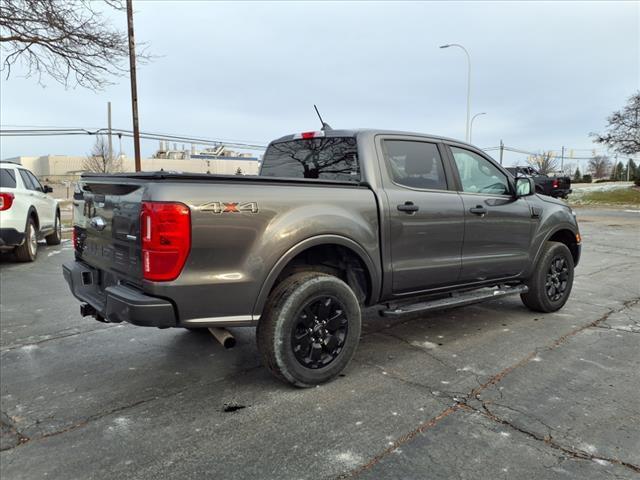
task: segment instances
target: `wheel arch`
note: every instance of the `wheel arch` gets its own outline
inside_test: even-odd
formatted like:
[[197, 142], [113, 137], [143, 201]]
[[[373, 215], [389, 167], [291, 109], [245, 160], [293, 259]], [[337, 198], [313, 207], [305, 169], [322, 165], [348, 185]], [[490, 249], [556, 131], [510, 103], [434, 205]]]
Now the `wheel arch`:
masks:
[[[40, 226], [39, 221], [39, 217], [36, 209], [34, 206], [30, 206], [28, 210], [27, 217], [27, 219], [32, 218], [33, 218], [34, 221], [37, 229], [39, 230]], [[26, 224], [25, 227], [26, 229]]]
[[337, 235], [321, 235], [305, 239], [292, 247], [280, 258], [272, 268], [263, 283], [253, 309], [254, 316], [259, 316], [263, 310], [270, 293], [280, 281], [292, 272], [317, 270], [322, 271], [329, 271], [333, 270], [339, 272], [339, 276], [355, 290], [360, 289], [356, 294], [364, 305], [370, 305], [377, 302], [381, 285], [381, 280], [375, 264], [364, 248], [352, 239]]
[[549, 232], [540, 245], [537, 252], [534, 264], [536, 264], [540, 257], [543, 247], [546, 242], [553, 241], [565, 244], [569, 249], [572, 255], [574, 266], [578, 265], [580, 258], [581, 243], [578, 240], [579, 233], [573, 229], [566, 226], [559, 226], [559, 227]]

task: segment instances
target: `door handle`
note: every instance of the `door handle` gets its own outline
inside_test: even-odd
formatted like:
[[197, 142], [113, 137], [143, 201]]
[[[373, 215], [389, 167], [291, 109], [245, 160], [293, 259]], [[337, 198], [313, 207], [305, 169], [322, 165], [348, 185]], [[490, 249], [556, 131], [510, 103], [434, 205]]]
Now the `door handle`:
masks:
[[415, 203], [408, 201], [403, 204], [401, 204], [397, 205], [397, 209], [404, 212], [411, 213], [415, 212], [419, 210], [419, 206], [413, 204]]
[[470, 212], [477, 215], [483, 216], [488, 213], [488, 210], [484, 207], [481, 205], [477, 205], [477, 206], [470, 209]]

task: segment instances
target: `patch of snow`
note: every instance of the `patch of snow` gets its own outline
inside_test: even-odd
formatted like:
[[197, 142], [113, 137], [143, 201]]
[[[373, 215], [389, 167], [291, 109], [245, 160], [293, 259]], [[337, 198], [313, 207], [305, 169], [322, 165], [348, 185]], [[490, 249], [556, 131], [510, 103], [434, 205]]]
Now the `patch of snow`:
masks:
[[335, 459], [342, 464], [347, 467], [353, 468], [363, 463], [362, 457], [350, 451], [347, 451], [336, 454], [334, 457]]

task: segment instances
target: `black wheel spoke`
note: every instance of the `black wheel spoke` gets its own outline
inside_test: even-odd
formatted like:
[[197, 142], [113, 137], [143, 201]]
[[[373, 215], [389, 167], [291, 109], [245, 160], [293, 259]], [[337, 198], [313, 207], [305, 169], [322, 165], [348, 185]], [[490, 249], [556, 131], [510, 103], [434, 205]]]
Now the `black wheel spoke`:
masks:
[[325, 345], [327, 352], [331, 354], [338, 346], [339, 344], [339, 340], [338, 335], [334, 334], [329, 336], [325, 342]]
[[300, 323], [304, 326], [308, 328], [312, 327], [314, 323], [314, 321], [315, 315], [308, 306], [303, 309], [303, 310], [300, 316]]
[[312, 363], [316, 363], [321, 359], [322, 353], [322, 346], [318, 343], [313, 343], [311, 346], [311, 350], [309, 356], [310, 359]]
[[345, 319], [343, 310], [336, 310], [336, 312], [331, 318], [327, 320], [326, 327], [330, 332], [335, 332], [341, 325]]
[[294, 349], [300, 352], [301, 354], [306, 356], [308, 354], [311, 344], [311, 337], [309, 333], [305, 332], [305, 333], [295, 339], [296, 344]]
[[328, 317], [330, 312], [332, 300], [330, 297], [326, 297], [326, 298], [320, 301], [319, 303], [317, 316], [319, 320], [327, 320]]

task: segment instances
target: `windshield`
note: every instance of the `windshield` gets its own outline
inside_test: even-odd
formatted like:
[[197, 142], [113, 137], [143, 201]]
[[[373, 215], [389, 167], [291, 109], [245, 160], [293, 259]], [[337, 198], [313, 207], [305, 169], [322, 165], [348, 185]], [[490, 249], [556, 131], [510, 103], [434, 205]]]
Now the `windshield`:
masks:
[[358, 160], [356, 139], [352, 137], [321, 137], [310, 139], [301, 139], [271, 144], [265, 153], [261, 169], [260, 176], [266, 176], [290, 178], [308, 178], [356, 182], [360, 181], [360, 169]]

